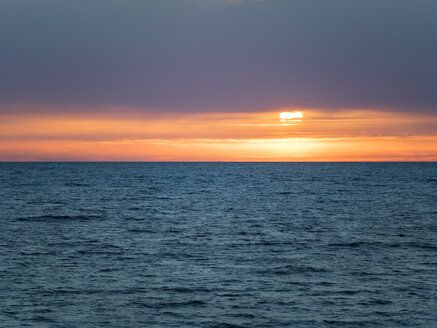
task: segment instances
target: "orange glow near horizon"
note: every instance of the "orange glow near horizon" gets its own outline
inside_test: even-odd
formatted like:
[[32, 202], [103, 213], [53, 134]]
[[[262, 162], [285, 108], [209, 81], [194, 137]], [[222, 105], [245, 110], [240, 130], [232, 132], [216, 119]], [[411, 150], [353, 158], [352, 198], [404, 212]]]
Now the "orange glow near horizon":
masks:
[[367, 111], [347, 111], [331, 113], [307, 110], [303, 111], [282, 111], [255, 113], [219, 113], [185, 114], [166, 113], [156, 114], [123, 111], [101, 114], [83, 114], [68, 115], [0, 114], [0, 161], [7, 161], [433, 161], [437, 160], [437, 118], [433, 116], [422, 116], [398, 113]]

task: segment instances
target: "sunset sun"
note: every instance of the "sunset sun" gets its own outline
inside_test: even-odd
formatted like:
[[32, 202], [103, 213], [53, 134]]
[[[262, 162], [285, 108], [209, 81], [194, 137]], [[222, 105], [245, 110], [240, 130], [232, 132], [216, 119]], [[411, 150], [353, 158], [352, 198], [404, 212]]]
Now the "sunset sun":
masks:
[[302, 112], [281, 112], [279, 116], [282, 123], [283, 122], [298, 121], [302, 121], [303, 116]]

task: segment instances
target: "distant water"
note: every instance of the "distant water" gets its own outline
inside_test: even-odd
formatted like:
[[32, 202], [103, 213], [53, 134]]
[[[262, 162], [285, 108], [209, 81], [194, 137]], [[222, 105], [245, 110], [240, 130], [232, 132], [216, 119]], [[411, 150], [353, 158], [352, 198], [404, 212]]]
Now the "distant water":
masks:
[[133, 327], [432, 327], [437, 327], [437, 163], [431, 163], [182, 163], [1, 163], [0, 168], [0, 327], [94, 327], [116, 328]]

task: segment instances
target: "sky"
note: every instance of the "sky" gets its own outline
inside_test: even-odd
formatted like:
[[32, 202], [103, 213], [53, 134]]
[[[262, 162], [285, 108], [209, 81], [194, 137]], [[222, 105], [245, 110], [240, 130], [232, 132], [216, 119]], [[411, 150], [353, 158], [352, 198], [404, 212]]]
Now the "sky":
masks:
[[[48, 0], [0, 0], [0, 161], [345, 161], [437, 161], [437, 19], [437, 2], [433, 0], [139, 0], [80, 0], [70, 1]], [[280, 112], [302, 113], [302, 119], [285, 122], [280, 120]]]

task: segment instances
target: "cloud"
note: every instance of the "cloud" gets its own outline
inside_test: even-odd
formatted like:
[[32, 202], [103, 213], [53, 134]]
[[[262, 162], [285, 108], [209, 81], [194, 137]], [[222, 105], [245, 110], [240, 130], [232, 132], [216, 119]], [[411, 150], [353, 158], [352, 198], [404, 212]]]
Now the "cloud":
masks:
[[205, 6], [198, 0], [150, 0], [146, 1], [84, 0], [70, 1], [44, 0], [0, 1], [0, 44], [0, 111], [15, 105], [32, 106], [103, 108], [107, 106], [137, 108], [158, 111], [206, 112], [221, 111], [250, 111], [288, 106], [326, 109], [353, 108], [378, 108], [405, 111], [421, 111], [435, 113], [437, 108], [437, 67], [434, 62], [437, 57], [437, 21], [434, 14], [437, 10], [437, 2], [430, 0], [351, 1], [347, 0], [273, 0], [260, 2], [255, 5], [229, 5], [224, 2]]

